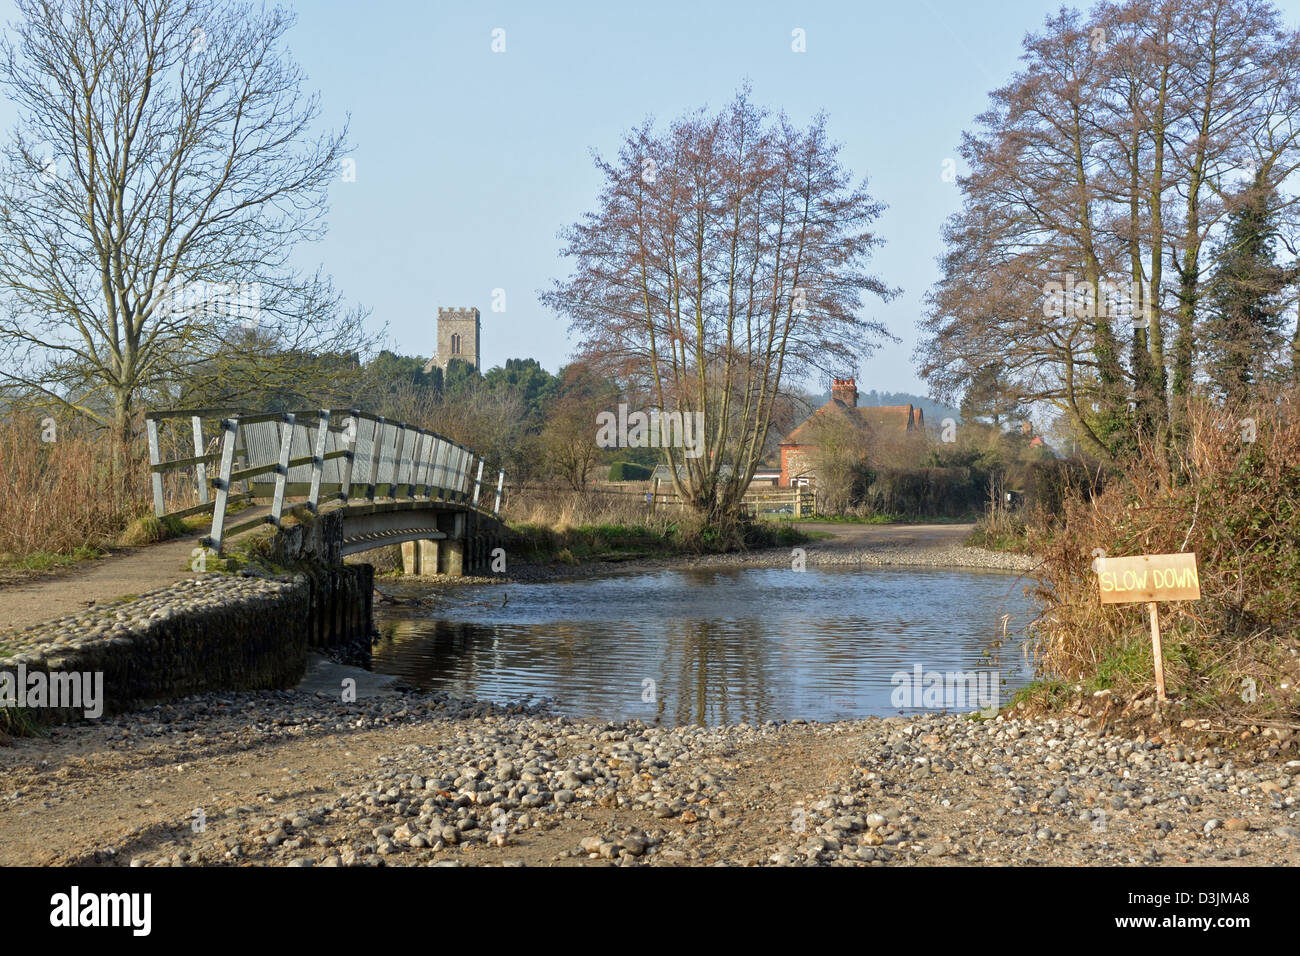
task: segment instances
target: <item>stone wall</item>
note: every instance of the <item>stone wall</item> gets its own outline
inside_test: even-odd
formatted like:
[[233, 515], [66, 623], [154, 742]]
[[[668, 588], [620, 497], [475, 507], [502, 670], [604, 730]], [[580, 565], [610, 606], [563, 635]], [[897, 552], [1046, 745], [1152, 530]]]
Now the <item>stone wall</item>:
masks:
[[[212, 573], [145, 594], [134, 599], [31, 627], [6, 637], [0, 652], [0, 670], [16, 676], [20, 664], [26, 673], [102, 673], [104, 714], [119, 712], [202, 691], [290, 688], [305, 674], [308, 648], [320, 648], [350, 660], [365, 660], [372, 641], [373, 570], [368, 564], [328, 567], [319, 564], [279, 578]], [[83, 710], [46, 707], [28, 709], [35, 720], [82, 719]]]

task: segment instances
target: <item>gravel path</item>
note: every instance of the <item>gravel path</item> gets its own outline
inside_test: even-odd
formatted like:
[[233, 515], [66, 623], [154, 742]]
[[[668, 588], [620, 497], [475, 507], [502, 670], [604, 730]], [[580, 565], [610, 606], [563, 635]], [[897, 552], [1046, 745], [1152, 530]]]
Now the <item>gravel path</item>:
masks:
[[0, 635], [57, 618], [73, 616], [92, 606], [110, 603], [126, 597], [145, 594], [178, 582], [202, 577], [190, 567], [196, 542], [189, 538], [169, 541], [141, 548], [125, 549], [109, 557], [81, 562], [73, 567], [43, 574], [11, 575], [0, 581]]
[[1124, 734], [1095, 717], [975, 722], [960, 716], [677, 728], [568, 719], [533, 710], [410, 694], [345, 703], [315, 695], [284, 692], [199, 697], [0, 748], [0, 864], [218, 865], [771, 865], [1300, 864], [1300, 760], [1286, 731], [1255, 734], [1259, 748], [1233, 754], [1196, 742], [1197, 728], [1147, 725], [1141, 714]]

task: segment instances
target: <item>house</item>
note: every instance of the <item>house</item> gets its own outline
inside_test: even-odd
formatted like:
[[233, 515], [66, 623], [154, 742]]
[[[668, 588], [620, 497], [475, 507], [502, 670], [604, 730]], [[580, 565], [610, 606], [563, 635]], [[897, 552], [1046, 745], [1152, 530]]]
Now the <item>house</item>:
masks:
[[780, 444], [780, 466], [779, 486], [815, 485], [817, 454], [828, 428], [841, 423], [848, 438], [860, 446], [862, 455], [891, 456], [903, 447], [902, 442], [925, 441], [926, 435], [923, 410], [910, 404], [903, 406], [859, 406], [855, 380], [851, 378], [833, 380], [830, 400], [790, 433]]

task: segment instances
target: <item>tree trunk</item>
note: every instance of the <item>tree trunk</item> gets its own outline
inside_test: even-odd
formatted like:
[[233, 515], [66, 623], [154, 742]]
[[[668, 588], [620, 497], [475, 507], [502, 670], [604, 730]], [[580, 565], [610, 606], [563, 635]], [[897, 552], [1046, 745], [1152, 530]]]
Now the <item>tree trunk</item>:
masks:
[[114, 414], [111, 430], [113, 450], [112, 461], [113, 489], [125, 499], [130, 495], [129, 480], [129, 465], [127, 456], [132, 453], [133, 430], [132, 425], [132, 397], [130, 389], [120, 387], [114, 390]]

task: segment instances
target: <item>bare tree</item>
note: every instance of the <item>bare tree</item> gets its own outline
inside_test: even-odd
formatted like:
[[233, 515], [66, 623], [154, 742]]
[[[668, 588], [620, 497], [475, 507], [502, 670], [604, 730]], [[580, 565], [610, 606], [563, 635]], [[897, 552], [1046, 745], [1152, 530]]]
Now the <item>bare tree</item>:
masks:
[[570, 319], [582, 338], [581, 352], [648, 396], [653, 410], [704, 416], [703, 454], [687, 455], [678, 447], [666, 447], [676, 492], [708, 521], [733, 517], [764, 450], [783, 383], [821, 371], [823, 377], [847, 373], [888, 334], [881, 324], [858, 317], [864, 293], [888, 299], [895, 293], [863, 269], [872, 249], [882, 241], [869, 228], [883, 209], [843, 168], [823, 115], [801, 131], [782, 116], [773, 122], [742, 93], [714, 116], [701, 111], [679, 119], [661, 133], [648, 124], [631, 132], [614, 161], [596, 160], [605, 181], [597, 209], [565, 231], [565, 254], [575, 260], [571, 275], [544, 297], [547, 304]]
[[571, 363], [560, 371], [561, 383], [559, 393], [548, 410], [538, 445], [547, 466], [575, 491], [585, 490], [591, 468], [606, 454], [594, 441], [597, 415], [618, 401], [618, 391], [614, 384], [594, 373], [586, 363], [579, 361]]
[[814, 446], [811, 457], [815, 475], [816, 508], [819, 514], [842, 515], [860, 500], [865, 481], [868, 449], [872, 444], [866, 429], [844, 412], [832, 411], [815, 415], [810, 421], [810, 444]]
[[[1025, 40], [1024, 69], [992, 95], [993, 105], [964, 139], [963, 209], [947, 224], [943, 277], [932, 293], [918, 357], [935, 391], [954, 397], [978, 384], [994, 355], [1006, 399], [1049, 402], [1066, 411], [1089, 450], [1107, 459], [1137, 447], [1137, 433], [1158, 430], [1171, 418], [1167, 382], [1176, 400], [1190, 391], [1205, 363], [1203, 342], [1213, 324], [1215, 259], [1232, 252], [1221, 240], [1231, 214], [1252, 194], [1245, 184], [1276, 193], [1279, 221], [1287, 221], [1300, 199], [1293, 186], [1300, 155], [1300, 37], [1282, 28], [1269, 0], [1126, 0], [1097, 6], [1088, 17], [1065, 9]], [[1064, 278], [1082, 278], [1073, 297]]]
[[318, 102], [302, 93], [303, 77], [281, 46], [292, 15], [233, 0], [16, 0], [23, 21], [0, 48], [0, 81], [16, 105], [20, 116], [0, 191], [0, 294], [10, 309], [0, 317], [0, 385], [70, 406], [130, 437], [132, 404], [145, 390], [176, 395], [180, 382], [237, 365], [244, 374], [222, 384], [227, 393], [285, 371], [273, 356], [285, 354], [296, 368], [307, 351], [353, 351], [360, 343], [360, 312], [342, 313], [338, 296], [320, 275], [300, 277], [286, 263], [295, 243], [323, 232], [327, 187], [345, 155], [345, 133], [317, 133]]
[[429, 418], [417, 421], [488, 458], [490, 469], [506, 467], [514, 480], [522, 480], [531, 467], [518, 459], [528, 446], [525, 442], [525, 409], [523, 400], [516, 390], [508, 388], [493, 388], [476, 376], [453, 388], [446, 388], [431, 402]]
[[1105, 171], [1098, 155], [1101, 138], [1101, 52], [1089, 28], [1075, 12], [1063, 11], [1048, 21], [1043, 32], [1026, 38], [1025, 68], [991, 96], [994, 105], [977, 120], [978, 129], [963, 138], [962, 154], [971, 170], [959, 180], [967, 203], [947, 225], [943, 277], [931, 296], [918, 357], [935, 393], [953, 398], [990, 378], [990, 359], [999, 363], [1000, 400], [1013, 404], [1046, 400], [1068, 409], [1095, 451], [1109, 456], [1108, 435], [1119, 427], [1125, 405], [1119, 349], [1103, 286], [1116, 269], [1102, 226], [1100, 184]]

